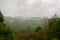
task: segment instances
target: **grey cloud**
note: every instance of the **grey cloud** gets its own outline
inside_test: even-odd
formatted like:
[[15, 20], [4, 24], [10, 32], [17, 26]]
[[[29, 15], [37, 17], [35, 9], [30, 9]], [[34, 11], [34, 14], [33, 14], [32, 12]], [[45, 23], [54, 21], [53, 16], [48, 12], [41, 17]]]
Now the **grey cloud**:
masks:
[[4, 15], [11, 16], [22, 16], [29, 17], [33, 16], [37, 17], [35, 16], [43, 17], [41, 16], [46, 16], [50, 17], [52, 15], [56, 13], [59, 14], [60, 13], [59, 9], [60, 11], [60, 1], [56, 0], [53, 1], [53, 3], [42, 2], [41, 0], [35, 0], [35, 3], [29, 4], [26, 3], [29, 1], [25, 0], [0, 0], [0, 8], [4, 14]]

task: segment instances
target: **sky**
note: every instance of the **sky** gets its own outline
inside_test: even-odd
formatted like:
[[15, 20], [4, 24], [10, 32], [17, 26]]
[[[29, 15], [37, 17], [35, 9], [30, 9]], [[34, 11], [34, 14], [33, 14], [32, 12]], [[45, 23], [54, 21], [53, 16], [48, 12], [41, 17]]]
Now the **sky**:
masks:
[[18, 16], [31, 17], [45, 17], [43, 16], [48, 17], [50, 17], [55, 14], [60, 15], [60, 0], [0, 0], [0, 9], [2, 12], [4, 16], [10, 16], [14, 17]]

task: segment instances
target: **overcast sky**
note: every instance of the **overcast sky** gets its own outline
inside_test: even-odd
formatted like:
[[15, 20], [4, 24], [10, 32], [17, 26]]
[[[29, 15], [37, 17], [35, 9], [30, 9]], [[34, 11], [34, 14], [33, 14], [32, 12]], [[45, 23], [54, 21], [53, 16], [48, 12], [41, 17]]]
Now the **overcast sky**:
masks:
[[0, 0], [0, 9], [5, 16], [18, 16], [31, 17], [43, 17], [44, 16], [49, 17], [55, 14], [60, 15], [60, 0]]

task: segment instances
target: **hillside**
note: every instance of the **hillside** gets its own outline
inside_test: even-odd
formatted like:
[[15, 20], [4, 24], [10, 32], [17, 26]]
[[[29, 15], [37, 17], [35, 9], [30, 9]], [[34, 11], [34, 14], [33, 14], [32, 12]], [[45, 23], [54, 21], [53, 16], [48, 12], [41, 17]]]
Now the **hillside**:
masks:
[[[40, 18], [40, 17], [28, 17], [26, 18], [26, 17], [6, 17], [4, 18], [5, 20], [4, 22], [7, 26], [11, 27], [17, 30], [23, 30], [23, 29], [26, 29], [27, 27], [31, 27], [34, 30], [36, 27], [41, 26], [42, 23], [43, 22], [43, 18]], [[33, 28], [34, 28], [34, 29]]]

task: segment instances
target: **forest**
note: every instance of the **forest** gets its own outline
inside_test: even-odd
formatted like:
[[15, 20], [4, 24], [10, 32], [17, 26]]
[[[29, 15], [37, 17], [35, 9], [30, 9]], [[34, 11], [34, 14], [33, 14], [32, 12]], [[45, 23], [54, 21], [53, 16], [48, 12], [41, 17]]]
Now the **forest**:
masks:
[[47, 17], [42, 18], [38, 17], [31, 17], [26, 19], [23, 17], [24, 18], [20, 17], [11, 17], [3, 16], [2, 12], [0, 10], [0, 40], [60, 40], [60, 16], [59, 18], [56, 14], [50, 18], [45, 18]]

